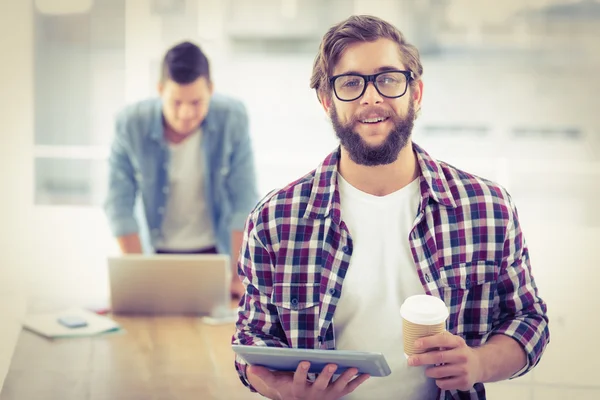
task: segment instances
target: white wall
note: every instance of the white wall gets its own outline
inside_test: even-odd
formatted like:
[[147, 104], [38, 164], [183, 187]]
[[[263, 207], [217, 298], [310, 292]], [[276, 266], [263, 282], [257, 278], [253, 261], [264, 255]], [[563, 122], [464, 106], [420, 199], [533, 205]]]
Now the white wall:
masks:
[[31, 246], [29, 240], [31, 231], [30, 214], [32, 207], [32, 190], [33, 186], [32, 173], [33, 103], [32, 80], [32, 30], [31, 1], [0, 1], [0, 52], [2, 59], [0, 66], [0, 85], [2, 94], [0, 98], [0, 119], [2, 123], [2, 132], [0, 136], [0, 182], [1, 188], [0, 207], [0, 384], [1, 388], [20, 329], [19, 319], [25, 313], [26, 299], [25, 282], [30, 264], [28, 255], [35, 251]]

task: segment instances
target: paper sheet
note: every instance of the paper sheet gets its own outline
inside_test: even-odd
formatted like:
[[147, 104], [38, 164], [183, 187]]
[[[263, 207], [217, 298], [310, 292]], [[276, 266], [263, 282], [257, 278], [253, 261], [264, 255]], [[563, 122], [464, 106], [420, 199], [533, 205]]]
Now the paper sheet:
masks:
[[[60, 338], [90, 336], [105, 333], [117, 331], [121, 329], [119, 325], [111, 319], [80, 308], [72, 308], [57, 312], [27, 315], [23, 322], [23, 327], [48, 338]], [[68, 328], [58, 323], [58, 317], [75, 316], [81, 317], [87, 321], [87, 326], [76, 328]]]

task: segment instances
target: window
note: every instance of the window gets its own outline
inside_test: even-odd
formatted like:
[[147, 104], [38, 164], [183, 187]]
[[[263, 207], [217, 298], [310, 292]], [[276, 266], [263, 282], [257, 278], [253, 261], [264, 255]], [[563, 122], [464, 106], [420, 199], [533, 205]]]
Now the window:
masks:
[[98, 205], [102, 200], [105, 183], [105, 161], [113, 127], [114, 114], [124, 105], [125, 55], [124, 2], [117, 0], [104, 0], [76, 13], [61, 12], [48, 1], [38, 1], [35, 13], [34, 75], [35, 133], [35, 204], [48, 205]]

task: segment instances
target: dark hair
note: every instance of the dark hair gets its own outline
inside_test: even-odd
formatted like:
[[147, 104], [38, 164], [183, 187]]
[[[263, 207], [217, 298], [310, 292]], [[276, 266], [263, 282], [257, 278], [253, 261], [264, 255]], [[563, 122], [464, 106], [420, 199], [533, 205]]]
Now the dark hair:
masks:
[[207, 58], [200, 48], [195, 44], [186, 41], [178, 44], [168, 50], [163, 59], [160, 77], [160, 81], [164, 82], [167, 80], [171, 80], [179, 84], [188, 84], [196, 80], [201, 77], [205, 77], [210, 82], [210, 76], [209, 63]]

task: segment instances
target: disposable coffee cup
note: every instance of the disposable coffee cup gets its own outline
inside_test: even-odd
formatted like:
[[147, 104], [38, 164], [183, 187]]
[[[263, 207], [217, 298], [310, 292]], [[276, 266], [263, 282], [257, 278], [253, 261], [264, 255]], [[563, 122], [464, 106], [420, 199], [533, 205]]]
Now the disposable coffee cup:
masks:
[[414, 344], [416, 340], [422, 337], [431, 336], [445, 331], [446, 321], [449, 315], [448, 309], [443, 301], [436, 297], [428, 295], [415, 295], [406, 299], [402, 305], [400, 311], [403, 321], [403, 342], [405, 355], [409, 356], [425, 352], [428, 349], [415, 349]]

